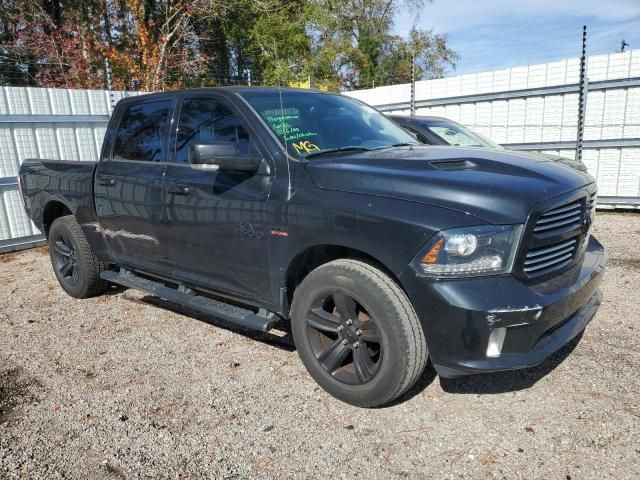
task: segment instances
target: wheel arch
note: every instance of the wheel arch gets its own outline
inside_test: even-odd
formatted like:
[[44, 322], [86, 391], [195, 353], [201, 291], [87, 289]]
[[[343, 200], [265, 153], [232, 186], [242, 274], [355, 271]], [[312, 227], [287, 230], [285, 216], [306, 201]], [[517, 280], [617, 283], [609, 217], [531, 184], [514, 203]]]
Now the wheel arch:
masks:
[[73, 213], [70, 207], [60, 200], [54, 199], [50, 199], [45, 205], [43, 209], [42, 220], [42, 224], [45, 235], [48, 239], [50, 227], [57, 218], [68, 215], [72, 215]]
[[39, 202], [42, 210], [38, 209], [37, 214], [34, 210], [34, 222], [37, 218], [41, 223], [36, 222], [36, 226], [43, 232], [48, 240], [50, 229], [55, 220], [63, 216], [72, 215], [80, 226], [95, 255], [102, 261], [107, 262], [113, 261], [110, 250], [107, 245], [99, 227], [95, 213], [92, 209], [82, 206], [77, 208], [65, 199], [58, 195], [47, 195], [46, 200]]
[[362, 250], [344, 245], [332, 244], [317, 244], [308, 247], [296, 254], [289, 263], [286, 272], [284, 279], [284, 286], [286, 289], [286, 312], [288, 315], [288, 308], [291, 304], [295, 290], [302, 280], [312, 271], [317, 268], [334, 260], [345, 259], [359, 260], [374, 266], [382, 271], [386, 274], [404, 291], [402, 284], [392, 270], [386, 266], [383, 262], [374, 256]]

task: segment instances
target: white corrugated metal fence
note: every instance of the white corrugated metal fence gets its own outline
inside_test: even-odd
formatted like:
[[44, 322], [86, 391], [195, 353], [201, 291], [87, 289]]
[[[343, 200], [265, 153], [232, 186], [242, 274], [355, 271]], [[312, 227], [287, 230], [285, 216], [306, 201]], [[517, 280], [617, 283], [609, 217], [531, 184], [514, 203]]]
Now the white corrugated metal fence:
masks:
[[[501, 144], [517, 149], [542, 151], [574, 158], [577, 133], [578, 110], [579, 58], [538, 65], [533, 65], [425, 81], [416, 82], [416, 115], [443, 116], [463, 124]], [[614, 205], [640, 205], [640, 49], [625, 52], [588, 57], [587, 74], [589, 85], [585, 123], [583, 160], [590, 172], [598, 180], [600, 198]], [[410, 84], [404, 84], [345, 93], [388, 112], [410, 114]]]
[[113, 92], [90, 90], [70, 90], [12, 87], [1, 87], [0, 92], [0, 251], [40, 239], [40, 233], [26, 216], [18, 193], [17, 176], [20, 165], [25, 158], [41, 158], [71, 160], [97, 160], [113, 103], [125, 96], [138, 94], [134, 92]]
[[[444, 116], [464, 124], [497, 142], [519, 149], [544, 151], [574, 157], [577, 132], [579, 59], [575, 58], [555, 62], [416, 82], [416, 114]], [[40, 234], [26, 216], [17, 189], [16, 177], [22, 160], [31, 157], [72, 160], [97, 160], [113, 103], [123, 97], [138, 93], [8, 87], [1, 87], [0, 92], [0, 251], [40, 239]], [[640, 49], [627, 52], [589, 57], [587, 73], [589, 80], [585, 125], [584, 162], [598, 181], [600, 198], [617, 205], [640, 205]], [[404, 84], [345, 93], [386, 111], [409, 113], [410, 85]]]

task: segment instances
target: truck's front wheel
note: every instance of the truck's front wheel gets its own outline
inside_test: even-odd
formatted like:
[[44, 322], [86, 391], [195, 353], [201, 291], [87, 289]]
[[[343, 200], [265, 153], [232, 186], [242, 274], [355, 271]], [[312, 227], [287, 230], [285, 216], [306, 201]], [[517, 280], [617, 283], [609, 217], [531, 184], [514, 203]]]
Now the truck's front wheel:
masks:
[[86, 298], [100, 294], [107, 288], [108, 283], [100, 278], [101, 271], [105, 269], [105, 265], [96, 258], [83, 233], [81, 228], [72, 215], [67, 215], [56, 219], [50, 227], [48, 238], [50, 257], [55, 274], [62, 288], [71, 296], [77, 298]]
[[372, 407], [386, 404], [401, 395], [414, 384], [424, 369], [427, 359], [427, 348], [423, 330], [412, 306], [405, 294], [391, 278], [380, 270], [364, 262], [344, 259], [325, 264], [312, 271], [296, 289], [291, 310], [293, 336], [300, 356], [309, 373], [327, 392], [341, 400], [357, 406]]

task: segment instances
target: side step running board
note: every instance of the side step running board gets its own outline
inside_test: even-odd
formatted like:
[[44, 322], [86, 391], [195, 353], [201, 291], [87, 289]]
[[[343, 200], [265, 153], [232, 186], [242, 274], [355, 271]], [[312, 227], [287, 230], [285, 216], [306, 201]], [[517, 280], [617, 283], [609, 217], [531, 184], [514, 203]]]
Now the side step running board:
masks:
[[101, 278], [110, 282], [147, 292], [174, 303], [180, 304], [244, 327], [265, 332], [269, 331], [278, 320], [277, 315], [261, 308], [257, 314], [247, 309], [231, 305], [192, 293], [187, 289], [176, 289], [168, 287], [161, 283], [140, 277], [126, 270], [121, 270], [120, 272], [110, 271], [101, 272]]

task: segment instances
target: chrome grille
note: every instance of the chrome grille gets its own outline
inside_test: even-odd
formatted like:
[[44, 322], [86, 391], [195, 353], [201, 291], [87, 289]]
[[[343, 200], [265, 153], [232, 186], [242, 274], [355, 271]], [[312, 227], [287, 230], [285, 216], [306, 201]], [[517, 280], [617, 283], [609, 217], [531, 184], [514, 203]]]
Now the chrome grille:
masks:
[[583, 216], [583, 212], [582, 201], [575, 202], [549, 210], [542, 215], [538, 220], [534, 228], [534, 234], [541, 233], [546, 233], [554, 231], [566, 231], [578, 227], [582, 224]]
[[563, 265], [567, 262], [571, 260], [576, 250], [578, 242], [578, 238], [573, 238], [568, 240], [545, 246], [529, 250], [526, 255], [524, 263], [523, 269], [526, 274], [536, 274], [548, 270], [557, 268]]

